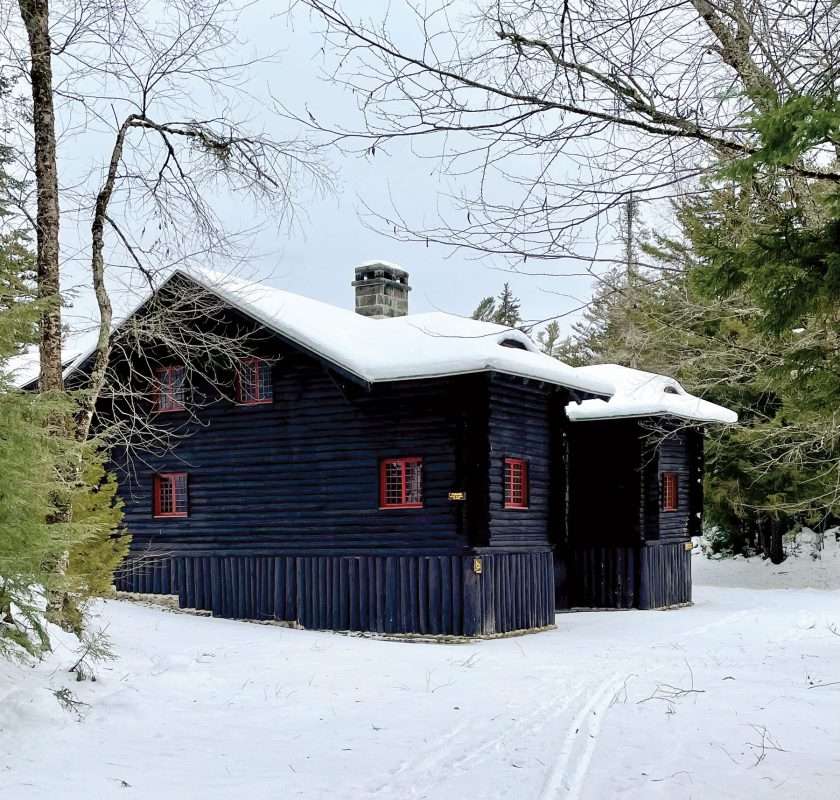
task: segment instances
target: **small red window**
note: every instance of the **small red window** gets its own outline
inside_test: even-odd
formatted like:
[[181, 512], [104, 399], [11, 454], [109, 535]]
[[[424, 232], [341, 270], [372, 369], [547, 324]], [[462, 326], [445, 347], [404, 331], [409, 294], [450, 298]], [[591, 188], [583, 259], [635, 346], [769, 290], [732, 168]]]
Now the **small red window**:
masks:
[[674, 472], [662, 473], [661, 480], [661, 489], [662, 509], [665, 511], [676, 511], [679, 509], [678, 478], [678, 473]]
[[522, 509], [528, 507], [528, 466], [526, 460], [515, 458], [505, 458], [505, 478], [504, 504], [505, 508], [518, 508]]
[[267, 362], [258, 358], [249, 358], [242, 363], [237, 374], [236, 387], [236, 395], [237, 403], [245, 405], [267, 404], [273, 402], [273, 391], [271, 365]]
[[380, 466], [380, 507], [385, 508], [421, 508], [423, 503], [422, 488], [422, 459], [418, 457], [404, 457], [392, 459], [384, 459]]
[[184, 409], [185, 395], [185, 370], [183, 366], [169, 366], [156, 369], [156, 407], [159, 412], [179, 411]]
[[181, 473], [162, 473], [154, 476], [154, 501], [153, 505], [155, 517], [188, 517], [187, 473]]

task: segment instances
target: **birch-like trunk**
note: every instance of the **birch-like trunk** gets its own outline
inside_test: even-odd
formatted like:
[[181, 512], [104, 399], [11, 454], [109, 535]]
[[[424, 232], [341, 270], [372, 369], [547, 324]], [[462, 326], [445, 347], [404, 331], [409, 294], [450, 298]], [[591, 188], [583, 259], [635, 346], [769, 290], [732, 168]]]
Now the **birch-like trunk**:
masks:
[[[37, 198], [36, 225], [38, 299], [43, 304], [39, 327], [39, 353], [40, 367], [39, 388], [41, 392], [63, 392], [59, 244], [59, 228], [60, 222], [55, 114], [53, 99], [52, 50], [49, 28], [49, 0], [19, 0], [20, 13], [28, 35], [33, 109], [34, 159]], [[74, 603], [67, 593], [60, 588], [49, 588], [47, 592], [47, 618], [67, 629], [79, 630]], [[69, 522], [72, 514], [68, 498], [58, 490], [54, 499], [55, 511], [52, 518], [55, 523]], [[60, 579], [65, 575], [70, 554], [66, 551], [56, 557], [55, 563], [43, 565]], [[68, 429], [70, 421], [60, 420], [56, 430]]]
[[61, 347], [62, 343], [59, 264], [59, 205], [54, 104], [53, 100], [52, 54], [49, 27], [49, 0], [19, 0], [19, 9], [28, 35], [31, 66], [31, 80], [33, 107], [34, 159], [37, 195], [37, 265], [38, 295], [44, 306], [40, 320], [40, 391], [59, 391], [63, 389]]

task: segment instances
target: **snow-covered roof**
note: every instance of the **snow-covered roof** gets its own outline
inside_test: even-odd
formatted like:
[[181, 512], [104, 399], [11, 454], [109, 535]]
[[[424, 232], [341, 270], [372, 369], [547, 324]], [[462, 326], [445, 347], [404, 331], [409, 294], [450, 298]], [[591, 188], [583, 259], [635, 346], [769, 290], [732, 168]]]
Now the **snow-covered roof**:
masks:
[[[259, 283], [248, 282], [229, 275], [191, 268], [176, 270], [173, 275], [180, 274], [196, 282], [235, 308], [291, 341], [368, 383], [439, 377], [477, 372], [494, 371], [563, 386], [589, 393], [608, 396], [613, 392], [612, 383], [595, 375], [589, 375], [544, 354], [525, 333], [511, 328], [440, 312], [424, 313], [384, 319], [368, 318], [349, 310]], [[75, 359], [66, 372], [71, 373], [89, 357], [92, 349]], [[501, 346], [506, 340], [519, 346]]]
[[[666, 376], [612, 364], [597, 365], [575, 368], [542, 353], [535, 343], [520, 330], [441, 312], [422, 313], [376, 320], [333, 305], [258, 283], [211, 271], [192, 268], [176, 270], [171, 277], [183, 275], [268, 328], [368, 384], [492, 371], [545, 382], [609, 398], [568, 403], [565, 410], [571, 422], [654, 416], [666, 416], [706, 423], [736, 423], [737, 413], [686, 392], [676, 380]], [[79, 355], [65, 370], [65, 378], [84, 363], [94, 351], [92, 347]]]
[[712, 423], [736, 423], [738, 418], [735, 412], [690, 394], [674, 379], [666, 376], [613, 364], [604, 364], [576, 368], [578, 373], [607, 382], [615, 387], [615, 392], [609, 400], [591, 399], [578, 403], [569, 403], [566, 407], [567, 416], [573, 421], [581, 421], [654, 416], [668, 416], [693, 421]]

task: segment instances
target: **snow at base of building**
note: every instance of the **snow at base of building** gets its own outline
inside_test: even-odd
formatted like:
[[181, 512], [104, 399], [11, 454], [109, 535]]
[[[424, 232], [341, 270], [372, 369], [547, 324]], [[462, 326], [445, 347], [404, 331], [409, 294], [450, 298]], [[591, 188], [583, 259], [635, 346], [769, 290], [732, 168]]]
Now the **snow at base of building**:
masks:
[[[666, 611], [579, 612], [556, 615], [557, 630], [529, 636], [449, 645], [396, 642], [172, 613], [126, 602], [107, 601], [93, 607], [95, 624], [108, 627], [118, 658], [97, 668], [98, 681], [77, 683], [67, 669], [76, 660], [74, 639], [57, 633], [54, 653], [35, 667], [0, 661], [0, 772], [3, 797], [18, 800], [104, 800], [131, 798], [226, 800], [402, 798], [509, 800], [553, 798], [656, 800], [680, 798], [836, 798], [840, 779], [839, 592], [785, 588], [787, 575], [775, 575], [775, 590], [710, 587], [712, 571], [725, 565], [709, 561], [697, 582], [694, 606]], [[65, 689], [84, 704], [76, 714], [63, 711], [53, 693]]]
[[604, 364], [576, 368], [578, 372], [589, 377], [609, 382], [614, 388], [614, 393], [608, 400], [592, 399], [566, 405], [566, 413], [572, 422], [595, 420], [656, 416], [664, 416], [696, 422], [734, 424], [739, 416], [733, 411], [690, 394], [674, 379], [666, 376], [613, 364]]

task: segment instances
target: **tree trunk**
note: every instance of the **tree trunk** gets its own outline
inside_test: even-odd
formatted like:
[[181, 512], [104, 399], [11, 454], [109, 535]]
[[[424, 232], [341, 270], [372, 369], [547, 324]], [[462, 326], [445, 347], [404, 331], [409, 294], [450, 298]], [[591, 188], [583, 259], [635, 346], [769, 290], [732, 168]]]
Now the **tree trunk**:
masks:
[[[39, 357], [40, 363], [39, 392], [63, 392], [61, 308], [59, 252], [59, 232], [60, 218], [55, 117], [53, 101], [52, 53], [49, 29], [49, 0], [19, 0], [19, 10], [28, 35], [33, 108], [34, 158], [37, 198], [36, 225], [38, 299], [42, 306], [39, 324]], [[78, 630], [76, 608], [70, 596], [60, 588], [47, 588], [47, 618], [68, 630]], [[72, 512], [68, 498], [57, 489], [54, 499], [55, 511], [52, 519], [54, 523], [70, 522]], [[43, 565], [61, 579], [66, 572], [69, 554], [64, 551], [53, 563]], [[68, 428], [73, 420], [59, 420], [55, 428], [59, 432]]]
[[772, 519], [770, 525], [770, 538], [769, 555], [770, 559], [773, 564], [780, 564], [785, 560], [785, 556], [783, 544], [783, 525], [781, 521], [777, 519]]
[[62, 342], [61, 320], [59, 259], [59, 205], [51, 50], [49, 30], [49, 5], [47, 0], [19, 0], [19, 9], [28, 35], [31, 66], [31, 79], [33, 104], [34, 156], [37, 196], [37, 262], [38, 296], [44, 306], [40, 320], [40, 391], [61, 391], [63, 387], [61, 346]]
[[765, 557], [769, 557], [770, 553], [770, 527], [771, 521], [763, 516], [758, 516], [758, 543], [761, 554]]

